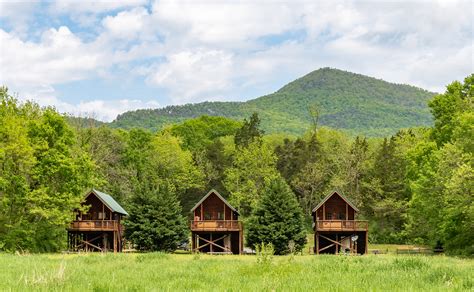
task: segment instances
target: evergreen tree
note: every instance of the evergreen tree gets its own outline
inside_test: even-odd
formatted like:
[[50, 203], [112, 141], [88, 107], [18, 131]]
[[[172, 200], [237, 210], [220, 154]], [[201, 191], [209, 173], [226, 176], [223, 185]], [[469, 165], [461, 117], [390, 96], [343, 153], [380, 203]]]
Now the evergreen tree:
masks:
[[177, 247], [180, 241], [186, 240], [186, 236], [187, 228], [178, 199], [172, 186], [163, 182], [158, 188], [149, 188], [145, 187], [141, 190], [137, 190], [132, 198], [128, 208], [130, 215], [125, 222], [125, 236], [135, 244], [139, 250], [154, 251], [174, 251]]
[[242, 127], [236, 131], [234, 142], [237, 147], [247, 147], [253, 142], [262, 138], [264, 131], [259, 128], [261, 122], [259, 117], [257, 113], [253, 113], [249, 121], [246, 119], [244, 119], [244, 123]]
[[269, 182], [257, 206], [249, 219], [247, 235], [247, 243], [254, 248], [261, 243], [272, 243], [276, 254], [285, 254], [290, 252], [289, 247], [290, 242], [294, 242], [295, 247], [295, 251], [301, 251], [306, 242], [306, 234], [304, 226], [304, 222], [303, 213], [294, 194], [282, 178], [275, 178]]

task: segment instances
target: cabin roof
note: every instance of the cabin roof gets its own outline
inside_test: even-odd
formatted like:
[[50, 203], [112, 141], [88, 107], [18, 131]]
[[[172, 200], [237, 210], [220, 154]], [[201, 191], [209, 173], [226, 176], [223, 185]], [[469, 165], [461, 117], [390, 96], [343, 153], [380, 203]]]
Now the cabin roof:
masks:
[[107, 194], [94, 189], [92, 189], [86, 196], [86, 197], [93, 193], [94, 194], [113, 212], [128, 216], [129, 215], [113, 198], [113, 197]]
[[325, 202], [335, 194], [339, 195], [345, 202], [349, 205], [357, 212], [359, 212], [359, 209], [348, 199], [340, 192], [336, 191], [334, 191], [330, 193], [312, 210], [313, 213], [317, 211]]
[[200, 205], [213, 193], [217, 195], [230, 209], [238, 214], [240, 213], [226, 200], [214, 189], [212, 189], [191, 209], [191, 213], [192, 212]]

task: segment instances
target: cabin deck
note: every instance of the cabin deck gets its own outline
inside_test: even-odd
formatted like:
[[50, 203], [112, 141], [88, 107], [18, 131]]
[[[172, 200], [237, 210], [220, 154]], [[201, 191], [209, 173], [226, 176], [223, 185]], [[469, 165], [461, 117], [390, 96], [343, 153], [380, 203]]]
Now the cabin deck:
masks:
[[315, 231], [368, 231], [368, 221], [364, 220], [316, 220], [315, 227]]
[[190, 225], [191, 231], [213, 231], [211, 232], [220, 231], [239, 231], [243, 230], [241, 221], [235, 220], [194, 220], [189, 223], [191, 224]]
[[120, 227], [120, 225], [119, 221], [115, 220], [84, 220], [80, 221], [73, 221], [70, 225], [68, 229], [70, 231], [118, 231]]

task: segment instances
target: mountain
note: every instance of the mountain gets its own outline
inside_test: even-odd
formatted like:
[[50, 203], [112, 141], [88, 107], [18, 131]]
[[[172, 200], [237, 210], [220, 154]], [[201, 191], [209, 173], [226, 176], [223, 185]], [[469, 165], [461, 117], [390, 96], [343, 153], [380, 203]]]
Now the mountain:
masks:
[[261, 118], [263, 129], [268, 133], [279, 133], [301, 134], [310, 128], [311, 117], [308, 110], [310, 106], [316, 105], [320, 111], [319, 124], [343, 130], [353, 134], [364, 134], [370, 136], [383, 136], [394, 133], [401, 128], [432, 125], [432, 118], [426, 103], [435, 94], [413, 86], [390, 83], [379, 79], [331, 68], [323, 68], [312, 72], [286, 85], [274, 93], [244, 102], [206, 102], [176, 106], [168, 106], [163, 108], [131, 111], [120, 115], [111, 123], [113, 127], [127, 128], [140, 127], [157, 130], [168, 124], [175, 123], [203, 115], [220, 116], [240, 120], [249, 116], [254, 112], [258, 112]]

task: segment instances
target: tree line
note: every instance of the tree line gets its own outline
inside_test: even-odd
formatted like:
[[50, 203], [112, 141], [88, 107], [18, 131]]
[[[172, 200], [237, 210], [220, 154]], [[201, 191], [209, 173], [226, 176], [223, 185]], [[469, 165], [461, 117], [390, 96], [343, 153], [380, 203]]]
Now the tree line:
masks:
[[[186, 221], [191, 207], [211, 188], [215, 188], [239, 210], [247, 227], [246, 242], [251, 247], [264, 241], [273, 243], [277, 253], [287, 253], [290, 240], [298, 251], [304, 246], [306, 233], [311, 232], [311, 209], [332, 190], [341, 191], [360, 208], [359, 218], [370, 220], [369, 241], [373, 243], [408, 243], [443, 246], [449, 253], [470, 255], [474, 253], [473, 153], [474, 149], [474, 112], [472, 103], [474, 75], [470, 75], [462, 82], [454, 82], [447, 86], [446, 92], [435, 96], [429, 104], [435, 122], [433, 127], [403, 129], [388, 138], [352, 137], [341, 131], [315, 125], [302, 136], [278, 134], [266, 135], [261, 129], [259, 116], [255, 114], [241, 121], [205, 116], [171, 125], [157, 132], [140, 129], [113, 129], [105, 125], [91, 125], [84, 127], [78, 119], [69, 119], [52, 108], [41, 108], [33, 102], [20, 102], [9, 94], [6, 88], [0, 89], [0, 250], [57, 251], [64, 247], [65, 228], [73, 218], [73, 210], [78, 207], [86, 190], [93, 187], [111, 194], [131, 215], [126, 221], [126, 237], [141, 250], [173, 250], [179, 242], [188, 238]], [[283, 220], [288, 223], [286, 229], [275, 223]], [[282, 219], [277, 214], [292, 214]]]

